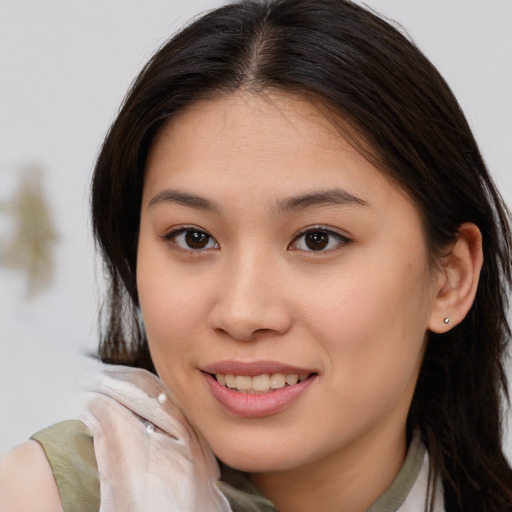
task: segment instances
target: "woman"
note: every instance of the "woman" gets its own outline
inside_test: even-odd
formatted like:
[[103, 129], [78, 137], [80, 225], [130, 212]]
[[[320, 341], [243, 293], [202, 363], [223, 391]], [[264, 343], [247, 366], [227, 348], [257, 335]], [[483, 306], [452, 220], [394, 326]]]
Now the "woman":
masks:
[[[66, 423], [38, 434], [4, 462], [2, 492], [6, 510], [22, 510], [23, 499], [37, 499], [26, 511], [83, 505], [80, 509], [123, 510], [387, 510], [506, 511], [512, 507], [512, 474], [501, 448], [501, 396], [507, 392], [502, 359], [510, 333], [505, 314], [511, 276], [509, 215], [488, 174], [468, 126], [450, 90], [434, 68], [411, 43], [381, 19], [351, 3], [337, 0], [285, 0], [270, 2], [243, 2], [220, 8], [195, 21], [165, 45], [146, 66], [132, 88], [102, 147], [92, 183], [93, 226], [111, 279], [100, 357], [106, 362], [141, 368], [155, 373], [121, 367], [100, 382], [80, 422]], [[26, 478], [26, 465], [31, 466], [36, 482]]]

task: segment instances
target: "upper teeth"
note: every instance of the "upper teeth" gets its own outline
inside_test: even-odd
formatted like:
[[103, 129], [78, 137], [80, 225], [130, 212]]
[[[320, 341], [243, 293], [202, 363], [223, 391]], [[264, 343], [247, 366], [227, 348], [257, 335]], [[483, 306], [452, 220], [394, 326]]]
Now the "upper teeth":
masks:
[[286, 385], [293, 385], [300, 381], [301, 382], [307, 378], [309, 374], [292, 374], [276, 373], [274, 374], [264, 374], [252, 377], [243, 375], [217, 374], [215, 376], [217, 380], [220, 384], [232, 389], [236, 389], [240, 391], [252, 392], [267, 392], [271, 389], [278, 389], [283, 387]]

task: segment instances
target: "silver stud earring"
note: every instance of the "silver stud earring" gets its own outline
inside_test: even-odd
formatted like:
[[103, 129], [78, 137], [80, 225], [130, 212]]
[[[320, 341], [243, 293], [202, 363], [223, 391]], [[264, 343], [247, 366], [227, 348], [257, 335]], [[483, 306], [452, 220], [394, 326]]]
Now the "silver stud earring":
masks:
[[451, 320], [450, 317], [445, 317], [443, 320], [443, 321], [445, 324], [449, 324]]

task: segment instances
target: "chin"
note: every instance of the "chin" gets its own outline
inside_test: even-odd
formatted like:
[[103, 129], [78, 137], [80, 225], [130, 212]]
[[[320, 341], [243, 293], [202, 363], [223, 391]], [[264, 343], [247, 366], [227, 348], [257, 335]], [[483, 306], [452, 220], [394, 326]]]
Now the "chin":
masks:
[[259, 447], [254, 447], [256, 448], [236, 451], [226, 450], [221, 450], [222, 453], [216, 453], [217, 457], [225, 464], [230, 467], [237, 470], [248, 473], [264, 473], [284, 471], [300, 466], [303, 462], [291, 454], [275, 449], [262, 449]]

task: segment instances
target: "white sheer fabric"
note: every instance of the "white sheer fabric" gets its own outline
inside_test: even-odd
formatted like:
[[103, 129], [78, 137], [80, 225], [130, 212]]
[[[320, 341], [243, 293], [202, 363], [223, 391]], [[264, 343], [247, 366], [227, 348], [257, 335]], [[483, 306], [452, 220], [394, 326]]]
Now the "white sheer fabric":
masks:
[[229, 512], [231, 509], [227, 500], [214, 483], [219, 479], [219, 469], [216, 459], [205, 441], [191, 427], [181, 412], [173, 403], [168, 391], [160, 380], [146, 371], [123, 367], [109, 367], [96, 382], [95, 391], [88, 401], [82, 420], [94, 434], [94, 444], [100, 478], [101, 502], [100, 512]]

